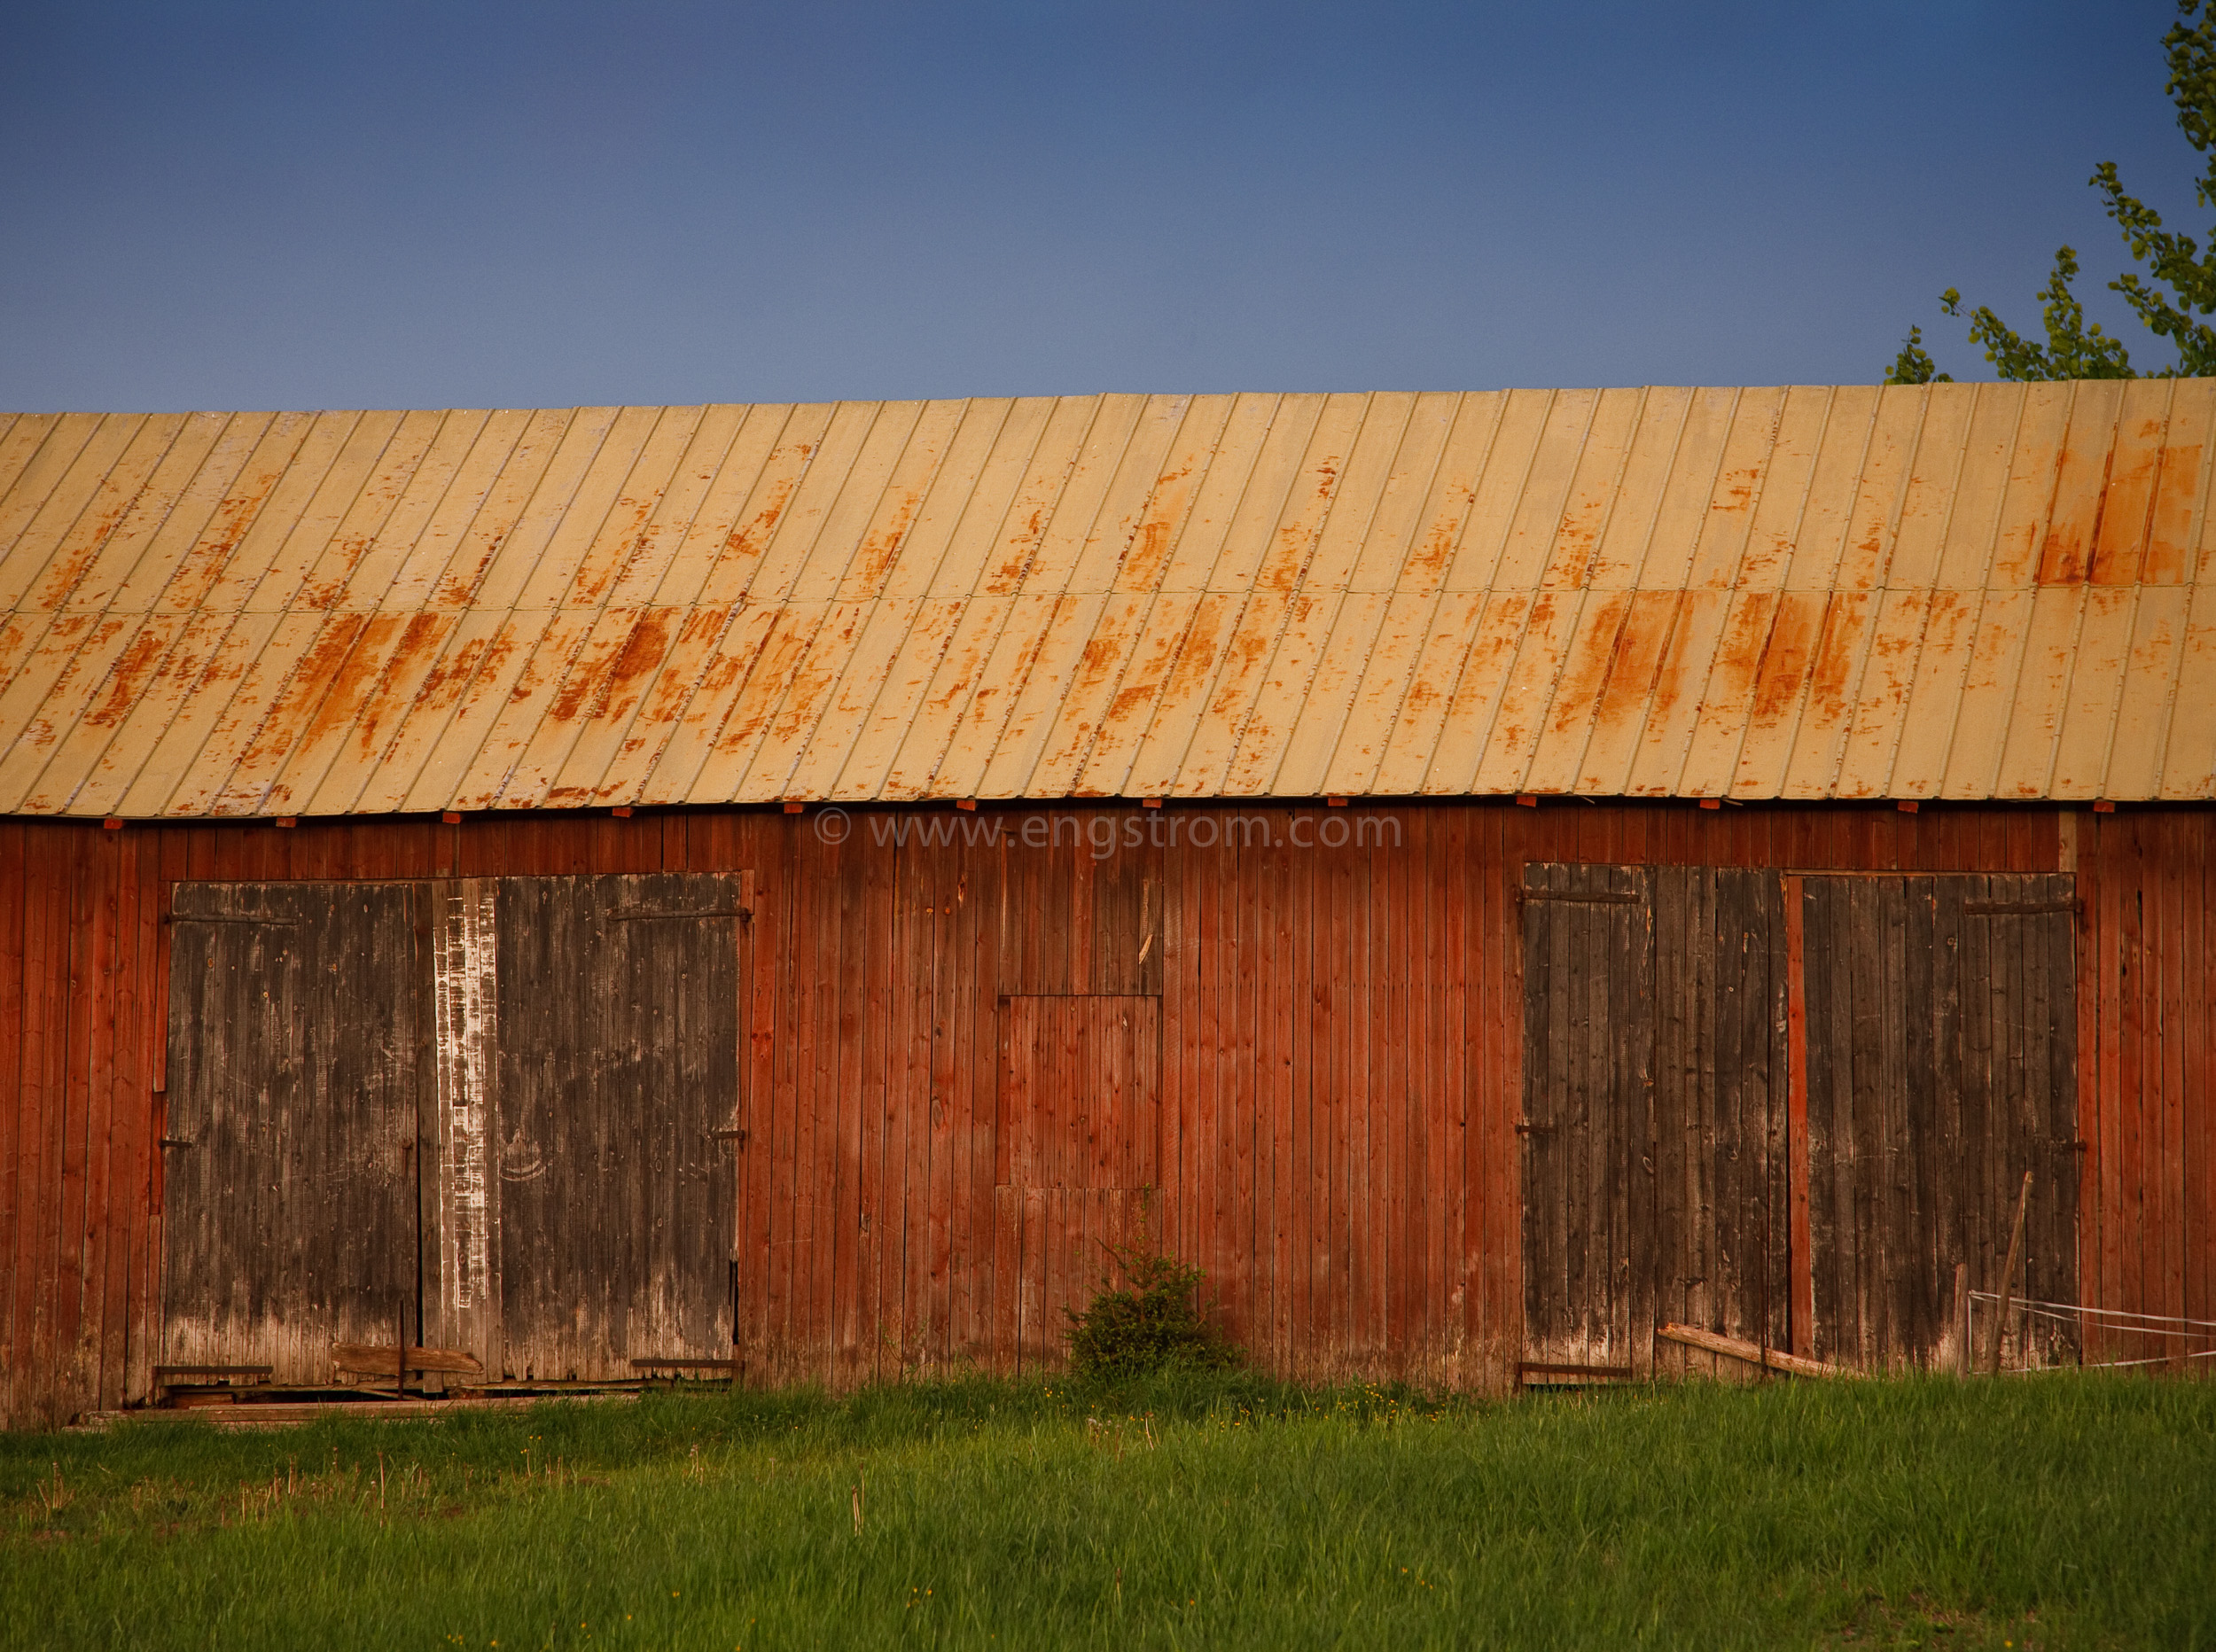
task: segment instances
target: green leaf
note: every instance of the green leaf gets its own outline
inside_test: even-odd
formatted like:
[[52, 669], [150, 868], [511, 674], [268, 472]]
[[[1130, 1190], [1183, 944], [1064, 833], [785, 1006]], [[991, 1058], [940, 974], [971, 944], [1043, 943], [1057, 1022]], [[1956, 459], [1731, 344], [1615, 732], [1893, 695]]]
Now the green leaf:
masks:
[[[2159, 212], [2126, 191], [2115, 162], [2101, 162], [2089, 177], [2138, 271], [2126, 271], [2111, 283], [2149, 332], [2173, 346], [2178, 358], [2154, 376], [2216, 376], [2216, 329], [2198, 318], [2216, 314], [2216, 229], [2203, 241], [2167, 229]], [[2044, 343], [2023, 338], [1985, 305], [1972, 310], [1969, 335], [2005, 381], [2139, 378], [2124, 341], [2087, 321], [2072, 286], [2080, 269], [2076, 252], [2066, 245], [2058, 250], [2053, 272], [2040, 292]], [[2216, 0], [2179, 0], [2179, 19], [2161, 38], [2170, 72], [2165, 90], [2173, 104], [2178, 127], [2196, 151], [2210, 158], [2194, 190], [2200, 206], [2216, 209]], [[1886, 380], [1891, 383], [1939, 382], [1914, 328]], [[1960, 315], [1961, 294], [1951, 287], [1941, 297], [1942, 311], [1951, 316]]]

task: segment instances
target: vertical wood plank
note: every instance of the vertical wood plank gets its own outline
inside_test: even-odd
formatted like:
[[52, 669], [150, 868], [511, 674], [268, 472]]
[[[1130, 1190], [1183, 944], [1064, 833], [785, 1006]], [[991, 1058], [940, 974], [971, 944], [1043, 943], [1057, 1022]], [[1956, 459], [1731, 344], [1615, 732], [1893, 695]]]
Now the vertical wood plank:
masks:
[[[1806, 1126], [1805, 1173], [1796, 1183], [1807, 1190], [1808, 1227], [1805, 1244], [1795, 1231], [1795, 1258], [1806, 1257], [1810, 1277], [1805, 1297], [1796, 1277], [1794, 1336], [1797, 1352], [1806, 1349], [1807, 1357], [1853, 1356], [1842, 1339], [1853, 1326], [1847, 1312], [1853, 1299], [1852, 1165], [1852, 993], [1843, 949], [1851, 944], [1843, 880], [1807, 879], [1788, 900], [1788, 915], [1799, 907], [1804, 935], [1799, 968], [1806, 1050], [1791, 1080]], [[1806, 942], [1809, 929], [1815, 932], [1816, 945]]]
[[[908, 1180], [910, 1212], [903, 1238], [908, 1249], [906, 1327], [919, 1369], [944, 1368], [950, 1359], [953, 1314], [948, 1269], [955, 1176], [952, 1156], [955, 1093], [955, 986], [967, 894], [966, 847], [958, 847], [942, 858], [934, 878], [922, 888], [925, 925], [917, 961], [918, 978], [911, 986], [917, 996]], [[996, 830], [1000, 817], [988, 816]]]
[[426, 1344], [472, 1352], [489, 1375], [505, 1370], [502, 1337], [499, 1107], [495, 1087], [500, 1067], [497, 884], [493, 879], [465, 879], [416, 886], [410, 894], [425, 905], [431, 1062], [430, 1112], [420, 1163], [425, 1199], [422, 1274]]
[[134, 1357], [139, 1354], [130, 1330], [134, 1301], [139, 1297], [138, 1271], [146, 1236], [148, 1170], [153, 1108], [146, 1032], [150, 1020], [144, 1002], [152, 959], [146, 867], [157, 846], [144, 832], [131, 832], [120, 842], [113, 876], [118, 912], [116, 950], [113, 980], [112, 1187], [108, 1263], [100, 1339], [98, 1404], [109, 1409], [144, 1392], [132, 1386]]
[[[1709, 1325], [1709, 1272], [1701, 1256], [1709, 1225], [1694, 1220], [1701, 1208], [1692, 1172], [1704, 1136], [1695, 1112], [1698, 1091], [1690, 1065], [1690, 936], [1696, 936], [1696, 875], [1683, 868], [1658, 868], [1654, 876], [1657, 945], [1655, 1078], [1645, 1118], [1642, 1179], [1650, 1182], [1652, 1240], [1648, 1292], [1654, 1315], [1680, 1322]], [[1649, 1337], [1649, 1368], [1659, 1374], [1676, 1374], [1689, 1368], [1688, 1350]]]
[[38, 970], [27, 955], [27, 928], [31, 919], [27, 838], [37, 829], [9, 820], [0, 822], [0, 1261], [4, 1261], [4, 1278], [0, 1280], [0, 1426], [17, 1427], [29, 1422], [27, 1323], [19, 1317], [23, 1303], [23, 1243], [43, 1194], [36, 1175], [35, 1123], [28, 1109], [25, 1050], [29, 1009], [36, 995]]
[[1955, 1256], [1948, 1220], [1952, 1207], [1941, 1167], [1949, 1158], [1948, 1142], [1954, 1134], [1942, 1112], [1945, 1099], [1937, 1077], [1935, 1012], [1940, 972], [1936, 924], [1937, 879], [1913, 876], [1900, 884], [1900, 960], [1901, 1045], [1900, 1162], [1896, 1173], [1908, 1205], [1901, 1261], [1907, 1289], [1900, 1352], [1906, 1358], [1931, 1361], [1947, 1338], [1948, 1304]]

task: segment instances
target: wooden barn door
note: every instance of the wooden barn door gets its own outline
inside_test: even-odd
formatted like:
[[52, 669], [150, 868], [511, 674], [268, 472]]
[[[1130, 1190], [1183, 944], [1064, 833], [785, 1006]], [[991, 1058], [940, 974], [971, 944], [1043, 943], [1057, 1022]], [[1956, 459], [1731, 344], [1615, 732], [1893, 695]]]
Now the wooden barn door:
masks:
[[629, 1380], [648, 1366], [684, 1363], [698, 1371], [731, 1361], [740, 1041], [742, 881], [737, 875], [667, 874], [500, 880], [497, 897], [497, 1248], [503, 1365], [511, 1375], [545, 1380]]
[[[2025, 1173], [2033, 1176], [2017, 1295], [2065, 1305], [2076, 1301], [2077, 1152], [2074, 880], [2060, 874], [1916, 877], [1813, 877], [1786, 880], [1800, 919], [1791, 942], [1797, 1000], [1792, 1018], [1806, 1074], [1805, 1118], [1806, 1201], [1795, 1200], [1795, 1351], [1868, 1367], [1929, 1362], [1939, 1350], [1958, 1351], [1955, 1266], [1965, 1264], [1970, 1289], [1997, 1291]], [[2009, 1359], [2043, 1363], [2076, 1358], [2074, 1335], [2065, 1321], [2040, 1318], [2030, 1350], [2009, 1344]]]
[[413, 892], [408, 885], [183, 884], [173, 896], [163, 1227], [163, 1329], [160, 1364], [173, 1368], [266, 1368], [276, 1383], [328, 1383], [335, 1343], [394, 1345], [417, 1338], [417, 1096], [420, 1015]]
[[1651, 873], [1655, 892], [1657, 1081], [1638, 1181], [1650, 1188], [1651, 1224], [1635, 1266], [1641, 1292], [1637, 1357], [1642, 1368], [1739, 1371], [1651, 1336], [1655, 1325], [1676, 1321], [1765, 1347], [1784, 1348], [1789, 1339], [1791, 1259], [1786, 1211], [1790, 1157], [1789, 1120], [1788, 975], [1783, 886], [1776, 873], [1731, 869], [1662, 868]]
[[277, 1384], [330, 1383], [342, 1344], [397, 1360], [403, 1347], [430, 1350], [425, 1373], [466, 1372], [465, 1380], [631, 1380], [646, 1366], [729, 1367], [731, 1342], [745, 877], [660, 874], [386, 884], [179, 884], [173, 901], [162, 1365], [266, 1368]]
[[[2034, 1185], [2020, 1290], [2049, 1303], [2074, 1301], [2077, 1190], [2074, 973], [2071, 881], [2066, 876], [1800, 876], [1730, 869], [1533, 865], [1525, 877], [1524, 1250], [1526, 1379], [1585, 1380], [1693, 1367], [1740, 1375], [1738, 1366], [1652, 1340], [1656, 1324], [1674, 1321], [1766, 1347], [1868, 1367], [1932, 1362], [1957, 1352], [1955, 1265], [1966, 1263], [1971, 1289], [1996, 1290], [2024, 1172]], [[2068, 1327], [2044, 1320], [2033, 1348], [2010, 1357], [2070, 1358]]]
[[1528, 868], [1525, 886], [1525, 1066], [1523, 1137], [1525, 1340], [1522, 1376], [1536, 1380], [1631, 1375], [1636, 1326], [1633, 1256], [1642, 1246], [1643, 1178], [1633, 1176], [1652, 1100], [1654, 935], [1649, 872], [1638, 867], [1552, 865]]

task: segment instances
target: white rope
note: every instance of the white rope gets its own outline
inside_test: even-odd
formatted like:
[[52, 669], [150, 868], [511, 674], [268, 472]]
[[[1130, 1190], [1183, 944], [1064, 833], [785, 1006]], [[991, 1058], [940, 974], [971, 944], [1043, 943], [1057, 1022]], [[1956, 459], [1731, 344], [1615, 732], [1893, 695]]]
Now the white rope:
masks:
[[[2181, 1316], [2151, 1315], [2107, 1308], [2049, 1302], [2011, 1296], [2009, 1299], [2012, 1305], [2025, 1308], [2057, 1310], [2073, 1318], [2092, 1317], [2105, 1320], [2130, 1320], [2150, 1325], [2181, 1325], [2216, 1332], [2216, 1321], [2197, 1320]], [[1997, 1302], [2002, 1299], [1999, 1293], [1972, 1290], [1968, 1294], [1974, 1300]]]
[[[2129, 1334], [2153, 1336], [2205, 1340], [2212, 1333], [2196, 1330], [2173, 1329], [2162, 1327], [2120, 1325], [2096, 1325], [2091, 1329], [2118, 1335]], [[2019, 1304], [2026, 1314], [2075, 1326], [2086, 1311], [2060, 1310]]]
[[2039, 1367], [2006, 1368], [2002, 1374], [2025, 1375], [2064, 1370], [2091, 1370], [2125, 1368], [2172, 1364], [2181, 1358], [2203, 1359], [2216, 1357], [2216, 1348], [2179, 1355], [2166, 1355], [2148, 1359], [2072, 1365], [2064, 1364]]

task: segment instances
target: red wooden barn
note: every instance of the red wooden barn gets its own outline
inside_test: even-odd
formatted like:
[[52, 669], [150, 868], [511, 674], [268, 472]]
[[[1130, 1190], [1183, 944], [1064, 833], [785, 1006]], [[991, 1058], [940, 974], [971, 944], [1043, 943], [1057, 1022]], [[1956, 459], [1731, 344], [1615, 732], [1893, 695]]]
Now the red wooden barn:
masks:
[[1502, 1388], [1558, 1366], [1645, 1373], [1716, 1361], [1654, 1335], [1664, 1321], [1869, 1368], [1954, 1359], [1966, 1289], [1996, 1291], [2028, 1171], [2008, 1360], [2189, 1360], [2216, 1349], [2212, 1206], [2212, 790], [2216, 788], [2216, 384], [1154, 397], [567, 410], [0, 417], [0, 1402], [16, 1427], [145, 1401], [172, 1384], [534, 1386], [688, 1368], [769, 1383], [1049, 1368], [1112, 1243], [1148, 1243], [1202, 1266], [1227, 1329], [1272, 1371]]

